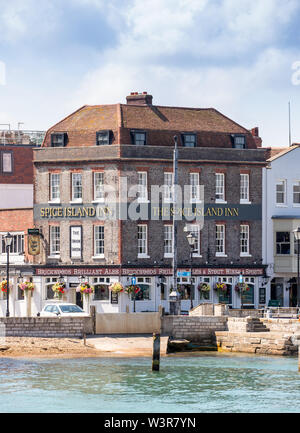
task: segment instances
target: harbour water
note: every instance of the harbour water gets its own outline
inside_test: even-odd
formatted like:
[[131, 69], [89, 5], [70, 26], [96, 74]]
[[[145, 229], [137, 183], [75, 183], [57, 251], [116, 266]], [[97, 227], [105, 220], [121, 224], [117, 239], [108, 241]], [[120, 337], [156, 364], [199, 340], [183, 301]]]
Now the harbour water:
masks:
[[145, 412], [174, 413], [178, 412], [193, 413], [209, 412], [232, 413], [300, 412], [300, 377], [296, 358], [239, 355], [212, 353], [191, 356], [172, 356], [161, 358], [160, 372], [151, 372], [151, 358], [121, 358], [41, 359], [0, 359], [0, 384], [1, 406], [0, 413], [50, 413], [98, 412], [105, 413], [138, 413]]

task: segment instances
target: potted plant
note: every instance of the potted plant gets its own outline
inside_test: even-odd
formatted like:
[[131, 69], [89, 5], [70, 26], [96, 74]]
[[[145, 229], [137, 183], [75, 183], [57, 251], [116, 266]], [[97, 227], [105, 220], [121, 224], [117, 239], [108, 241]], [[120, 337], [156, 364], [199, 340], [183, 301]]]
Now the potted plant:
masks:
[[140, 287], [139, 287], [136, 285], [130, 285], [125, 287], [124, 292], [128, 294], [128, 296], [132, 294], [136, 294], [140, 291]]
[[[3, 280], [2, 282], [1, 280], [0, 286], [0, 290], [5, 293], [7, 293], [7, 280]], [[9, 285], [9, 288], [11, 288], [11, 285]]]
[[124, 286], [119, 282], [114, 282], [116, 283], [113, 283], [109, 286], [109, 290], [113, 292], [114, 293], [120, 293], [124, 292]]
[[215, 289], [218, 293], [219, 297], [221, 295], [225, 295], [227, 292], [227, 285], [224, 283], [219, 282], [215, 284]]
[[250, 290], [249, 286], [245, 283], [237, 283], [235, 287], [235, 291], [238, 293], [245, 292]]
[[24, 281], [26, 282], [22, 282], [18, 284], [19, 289], [25, 292], [30, 291], [31, 293], [34, 289], [34, 285], [33, 283], [29, 281]]
[[66, 286], [64, 282], [57, 282], [52, 286], [52, 290], [54, 291], [54, 297], [57, 298], [61, 299], [63, 294], [65, 293], [65, 290]]
[[83, 282], [77, 287], [76, 291], [81, 293], [83, 295], [89, 295], [94, 292], [94, 287], [87, 282]]
[[135, 295], [133, 296], [134, 306], [134, 312], [136, 311], [135, 304], [136, 298], [136, 294], [140, 291], [140, 287], [139, 287], [136, 285], [128, 285], [130, 286], [126, 286], [124, 290], [128, 295], [130, 298], [130, 295]]
[[208, 297], [209, 292], [211, 289], [209, 284], [205, 282], [203, 282], [198, 285], [198, 290], [200, 293], [200, 297], [203, 298], [208, 299], [209, 295]]

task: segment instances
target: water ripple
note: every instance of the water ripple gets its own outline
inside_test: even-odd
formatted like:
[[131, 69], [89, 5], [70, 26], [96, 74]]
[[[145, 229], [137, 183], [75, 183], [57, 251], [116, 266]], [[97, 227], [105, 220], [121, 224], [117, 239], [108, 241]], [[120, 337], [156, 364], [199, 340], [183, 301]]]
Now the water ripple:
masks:
[[161, 368], [159, 372], [151, 372], [151, 358], [127, 359], [106, 358], [80, 359], [38, 359], [24, 360], [0, 359], [0, 374], [1, 412], [176, 412], [300, 412], [300, 377], [298, 371], [296, 358], [282, 358], [258, 356], [232, 356], [216, 354], [211, 355], [184, 357], [175, 356], [161, 359]]

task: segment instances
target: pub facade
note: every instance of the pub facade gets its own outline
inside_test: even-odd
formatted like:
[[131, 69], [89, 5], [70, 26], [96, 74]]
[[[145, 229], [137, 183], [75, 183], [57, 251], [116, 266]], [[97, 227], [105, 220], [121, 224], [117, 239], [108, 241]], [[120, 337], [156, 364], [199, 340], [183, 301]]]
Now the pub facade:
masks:
[[[232, 308], [254, 308], [265, 305], [264, 287], [265, 267], [262, 262], [262, 170], [265, 165], [265, 152], [262, 148], [257, 128], [250, 131], [236, 123], [214, 109], [203, 109], [156, 106], [152, 104], [152, 96], [145, 93], [128, 95], [126, 104], [84, 106], [48, 130], [42, 147], [34, 151], [34, 227], [39, 230], [41, 241], [41, 252], [34, 257], [34, 280], [41, 295], [40, 308], [53, 296], [52, 285], [60, 279], [64, 280], [67, 288], [65, 300], [81, 304], [81, 300], [76, 288], [81, 281], [87, 281], [96, 288], [91, 301], [99, 312], [148, 311], [157, 311], [160, 304], [169, 312], [169, 296], [172, 286], [173, 231], [172, 226], [174, 215], [178, 215], [177, 230], [177, 264], [178, 268], [177, 289], [181, 296], [181, 311], [187, 311], [203, 302], [225, 302]], [[174, 135], [178, 144], [178, 184], [182, 194], [174, 213], [173, 166]], [[134, 299], [125, 293], [113, 294], [108, 287], [115, 282], [120, 282], [125, 287], [134, 283], [140, 289]], [[187, 238], [187, 233], [192, 233], [194, 240], [192, 253]], [[248, 286], [247, 292], [240, 291], [240, 281]]]

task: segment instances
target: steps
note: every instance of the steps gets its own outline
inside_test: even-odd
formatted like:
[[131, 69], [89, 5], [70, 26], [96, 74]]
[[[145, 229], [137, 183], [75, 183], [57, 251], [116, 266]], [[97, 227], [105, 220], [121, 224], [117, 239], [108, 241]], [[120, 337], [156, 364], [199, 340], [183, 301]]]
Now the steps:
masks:
[[250, 318], [252, 319], [248, 319], [246, 330], [246, 332], [269, 332], [270, 330], [266, 327], [264, 323], [261, 322], [259, 318]]

